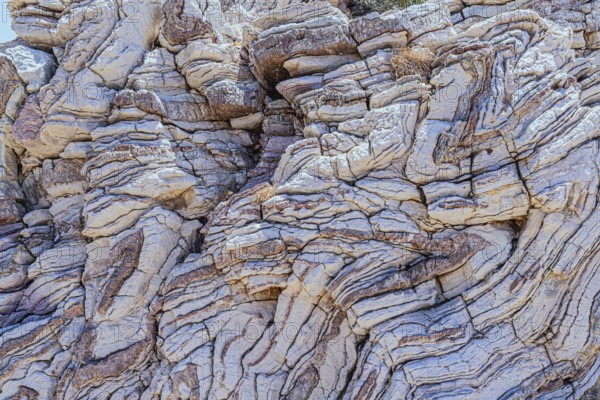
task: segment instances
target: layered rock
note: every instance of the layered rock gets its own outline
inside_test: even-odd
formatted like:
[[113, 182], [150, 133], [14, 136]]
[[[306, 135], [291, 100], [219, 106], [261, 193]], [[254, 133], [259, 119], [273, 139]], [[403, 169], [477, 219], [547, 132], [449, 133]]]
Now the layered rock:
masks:
[[431, 1], [405, 9], [353, 18], [342, 1], [261, 0], [257, 1], [201, 0], [56, 2], [11, 1], [13, 27], [21, 39], [0, 47], [0, 351], [0, 398], [77, 399], [433, 399], [594, 398], [600, 373], [599, 264], [597, 259], [600, 113], [599, 1]]

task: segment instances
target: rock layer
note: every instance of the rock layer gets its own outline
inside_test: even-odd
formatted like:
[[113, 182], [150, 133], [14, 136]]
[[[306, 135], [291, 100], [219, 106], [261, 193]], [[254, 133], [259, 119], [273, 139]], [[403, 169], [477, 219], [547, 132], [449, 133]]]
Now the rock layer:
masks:
[[21, 38], [0, 48], [0, 399], [568, 399], [595, 398], [600, 370], [600, 263], [598, 252], [600, 149], [600, 1], [538, 1], [440, 0], [354, 18], [344, 1], [256, 0], [28, 1], [10, 1], [14, 29]]

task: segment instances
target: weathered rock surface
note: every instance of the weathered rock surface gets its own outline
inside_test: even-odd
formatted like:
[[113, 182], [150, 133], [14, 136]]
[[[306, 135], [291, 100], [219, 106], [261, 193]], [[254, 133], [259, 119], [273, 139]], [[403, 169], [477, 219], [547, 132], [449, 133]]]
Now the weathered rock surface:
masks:
[[293, 0], [10, 0], [13, 27], [21, 39], [0, 46], [0, 399], [596, 399], [600, 383], [600, 205], [600, 0], [433, 0], [401, 10], [353, 18], [345, 1]]

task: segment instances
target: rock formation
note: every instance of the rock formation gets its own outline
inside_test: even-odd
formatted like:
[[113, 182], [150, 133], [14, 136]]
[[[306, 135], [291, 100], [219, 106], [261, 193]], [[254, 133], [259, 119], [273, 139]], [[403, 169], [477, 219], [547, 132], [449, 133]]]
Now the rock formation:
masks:
[[345, 0], [9, 0], [17, 40], [0, 46], [0, 399], [428, 399], [597, 399], [600, 363], [600, 0], [433, 0], [406, 8], [355, 16]]

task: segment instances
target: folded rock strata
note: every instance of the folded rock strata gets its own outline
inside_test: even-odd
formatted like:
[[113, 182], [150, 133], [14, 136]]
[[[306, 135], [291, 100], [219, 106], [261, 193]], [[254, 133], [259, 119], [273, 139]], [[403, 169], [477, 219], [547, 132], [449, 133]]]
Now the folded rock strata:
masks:
[[164, 0], [121, 1], [11, 0], [9, 5], [18, 39], [0, 47], [0, 399], [595, 399], [600, 388], [600, 261], [599, 257], [600, 111], [600, 1], [431, 0], [411, 7], [354, 17], [344, 0]]

